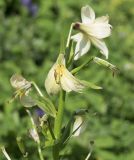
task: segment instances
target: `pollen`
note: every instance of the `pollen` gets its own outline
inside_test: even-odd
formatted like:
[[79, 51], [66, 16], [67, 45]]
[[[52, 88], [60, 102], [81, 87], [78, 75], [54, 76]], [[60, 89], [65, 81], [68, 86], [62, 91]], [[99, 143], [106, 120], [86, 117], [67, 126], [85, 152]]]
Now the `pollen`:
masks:
[[58, 64], [54, 72], [54, 75], [56, 83], [59, 84], [60, 83], [60, 79], [62, 76], [64, 72], [65, 67], [63, 66], [65, 65], [60, 65]]

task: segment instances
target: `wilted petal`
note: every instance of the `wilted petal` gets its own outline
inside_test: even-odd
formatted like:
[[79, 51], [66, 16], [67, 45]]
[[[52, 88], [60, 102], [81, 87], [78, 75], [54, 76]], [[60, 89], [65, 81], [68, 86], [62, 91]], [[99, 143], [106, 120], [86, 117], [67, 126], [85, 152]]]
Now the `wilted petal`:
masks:
[[105, 55], [106, 59], [108, 59], [108, 49], [104, 41], [102, 40], [98, 40], [100, 39], [94, 38], [92, 36], [91, 40], [94, 45], [98, 48], [99, 48], [101, 53], [104, 55]]
[[20, 75], [16, 74], [15, 74], [10, 78], [10, 82], [12, 86], [13, 87], [17, 89], [27, 89], [31, 87], [31, 83], [26, 80], [25, 78]]
[[80, 81], [81, 80], [79, 80], [72, 75], [66, 68], [64, 72], [64, 73], [61, 78], [60, 82], [61, 84], [61, 86], [63, 89], [64, 90], [67, 92], [73, 91], [77, 92], [81, 92], [85, 87]]
[[24, 95], [20, 97], [20, 101], [23, 106], [26, 107], [32, 107], [36, 105], [36, 103], [33, 98], [27, 95]]
[[89, 6], [87, 5], [83, 7], [82, 6], [81, 13], [82, 22], [86, 24], [89, 23], [93, 22], [95, 19], [95, 14], [94, 10]]
[[83, 118], [80, 116], [76, 116], [76, 117], [73, 127], [73, 132], [76, 132], [72, 135], [75, 136], [79, 136], [81, 130], [81, 126], [83, 122]]
[[54, 75], [57, 64], [54, 64], [52, 68], [50, 70], [45, 81], [45, 87], [48, 94], [57, 94], [58, 93], [60, 89], [60, 85], [56, 83]]
[[90, 48], [91, 43], [90, 42], [90, 41], [87, 37], [83, 35], [82, 39], [79, 39], [81, 40], [77, 42], [75, 50], [75, 55], [74, 60], [76, 60], [80, 58], [82, 56], [87, 53]]

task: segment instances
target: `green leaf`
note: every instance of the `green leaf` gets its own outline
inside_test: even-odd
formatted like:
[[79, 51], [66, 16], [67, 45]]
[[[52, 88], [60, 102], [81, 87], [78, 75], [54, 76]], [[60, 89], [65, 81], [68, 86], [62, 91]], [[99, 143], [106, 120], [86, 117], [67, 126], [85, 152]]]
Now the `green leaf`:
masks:
[[89, 82], [82, 80], [80, 81], [87, 87], [94, 89], [102, 89], [102, 87], [96, 85], [90, 82]]
[[56, 111], [55, 107], [51, 101], [51, 100], [45, 97], [38, 97], [38, 99], [36, 99], [36, 104], [43, 110], [48, 114], [52, 116], [52, 117], [56, 117], [56, 115], [57, 111]]

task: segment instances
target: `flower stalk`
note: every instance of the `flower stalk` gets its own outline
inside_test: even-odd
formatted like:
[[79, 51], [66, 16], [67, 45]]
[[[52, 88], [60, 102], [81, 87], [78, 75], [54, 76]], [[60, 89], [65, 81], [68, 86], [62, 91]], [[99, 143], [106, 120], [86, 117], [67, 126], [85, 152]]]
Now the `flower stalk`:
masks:
[[40, 96], [43, 97], [43, 95], [41, 91], [38, 86], [37, 86], [35, 82], [31, 81], [33, 82], [31, 82]]
[[53, 146], [53, 159], [55, 160], [59, 160], [60, 146], [59, 146], [60, 144], [58, 143], [60, 140], [62, 125], [63, 118], [64, 112], [65, 99], [66, 93], [65, 91], [61, 90], [60, 93], [59, 101], [58, 112], [55, 120], [54, 129], [55, 136], [57, 140], [56, 144]]
[[3, 153], [7, 160], [11, 160], [11, 159], [5, 149], [5, 147], [1, 147], [1, 149]]
[[71, 37], [72, 31], [74, 24], [73, 22], [70, 27], [70, 28], [67, 40], [66, 47], [67, 49], [69, 46]]
[[62, 123], [64, 111], [65, 99], [65, 95], [66, 95], [65, 91], [61, 90], [60, 93], [59, 101], [58, 112], [55, 120], [54, 129], [55, 136], [58, 140], [60, 137], [61, 133]]
[[[37, 140], [38, 141], [36, 141], [39, 155], [40, 159], [40, 160], [44, 160], [42, 152], [40, 142], [40, 140], [39, 135]], [[35, 123], [34, 122], [34, 121], [30, 112], [27, 108], [26, 111], [27, 112], [29, 116], [31, 121], [32, 127], [36, 133], [38, 136], [38, 134]]]

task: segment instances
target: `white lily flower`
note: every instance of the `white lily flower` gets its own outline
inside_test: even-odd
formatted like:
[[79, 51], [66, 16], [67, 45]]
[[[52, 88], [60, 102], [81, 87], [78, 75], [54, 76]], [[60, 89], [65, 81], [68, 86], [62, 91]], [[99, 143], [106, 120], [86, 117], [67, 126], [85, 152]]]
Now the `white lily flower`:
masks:
[[45, 81], [45, 87], [48, 94], [57, 94], [60, 90], [61, 89], [65, 90], [67, 92], [73, 91], [77, 92], [81, 92], [85, 87], [85, 85], [78, 79], [73, 76], [67, 69], [65, 65], [65, 59], [63, 54], [60, 54], [56, 62], [52, 67], [49, 72]]
[[109, 23], [109, 17], [107, 16], [103, 16], [95, 19], [95, 13], [93, 9], [89, 6], [87, 5], [83, 7], [82, 7], [81, 11], [81, 15], [82, 23], [78, 22], [74, 24], [74, 29], [78, 29], [80, 32], [70, 38], [77, 42], [75, 50], [75, 55], [74, 60], [76, 60], [78, 59], [89, 51], [92, 42], [97, 48], [99, 48], [101, 53], [104, 55], [105, 55], [106, 59], [108, 58], [108, 49], [104, 41], [103, 42], [103, 38], [110, 36], [111, 32], [111, 26]]

